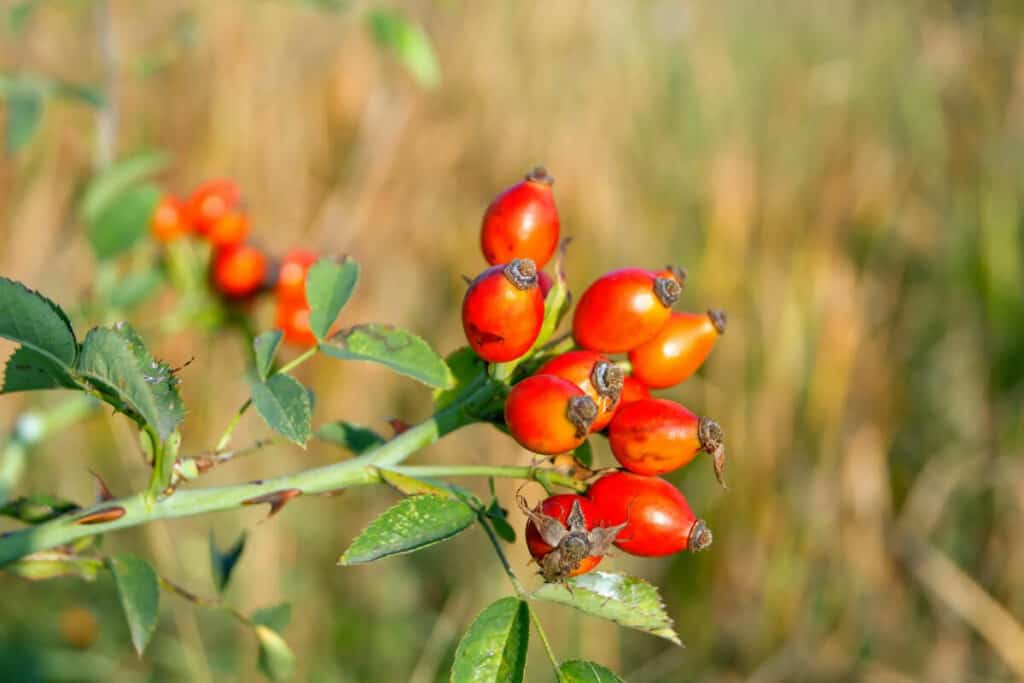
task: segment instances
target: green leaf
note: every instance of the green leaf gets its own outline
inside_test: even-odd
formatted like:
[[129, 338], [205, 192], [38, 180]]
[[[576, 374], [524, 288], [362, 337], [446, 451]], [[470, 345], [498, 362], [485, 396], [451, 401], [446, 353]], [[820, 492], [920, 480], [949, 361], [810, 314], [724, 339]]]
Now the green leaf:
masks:
[[407, 331], [380, 324], [367, 324], [353, 327], [337, 333], [323, 343], [321, 350], [328, 355], [343, 360], [362, 360], [380, 363], [400, 373], [418, 380], [432, 387], [443, 388], [451, 386], [453, 378], [446, 364], [423, 339]]
[[79, 505], [70, 501], [46, 495], [32, 495], [9, 501], [0, 507], [0, 516], [7, 516], [29, 524], [37, 524], [49, 521], [70, 512], [80, 509]]
[[0, 335], [44, 355], [61, 367], [70, 367], [75, 361], [77, 350], [75, 335], [69, 319], [62, 309], [49, 299], [17, 282], [6, 278], [0, 278]]
[[623, 683], [622, 679], [605, 667], [589, 661], [574, 660], [563, 663], [559, 670], [561, 678], [560, 683]]
[[476, 518], [474, 511], [466, 504], [456, 499], [437, 495], [420, 495], [407, 498], [387, 510], [365, 528], [341, 556], [338, 563], [342, 565], [362, 564], [393, 555], [416, 551], [452, 537], [468, 527]]
[[157, 268], [148, 268], [138, 272], [132, 273], [121, 279], [109, 294], [109, 303], [112, 308], [120, 310], [130, 309], [142, 303], [151, 296], [164, 281], [163, 271]]
[[6, 97], [6, 105], [7, 111], [5, 133], [5, 148], [8, 154], [19, 151], [29, 141], [41, 122], [45, 103], [44, 94], [37, 89], [26, 85], [20, 84], [9, 91]]
[[524, 676], [529, 635], [529, 612], [526, 603], [516, 598], [507, 597], [494, 602], [478, 615], [462, 638], [456, 650], [450, 679], [451, 683], [522, 683]]
[[258, 662], [261, 671], [272, 681], [283, 681], [289, 679], [294, 672], [296, 664], [296, 658], [283, 638], [273, 630], [265, 626], [257, 625], [254, 629], [259, 642]]
[[148, 562], [127, 553], [107, 559], [107, 565], [113, 575], [122, 607], [128, 623], [133, 645], [138, 655], [142, 655], [156, 627], [159, 614], [159, 586], [156, 572]]
[[647, 632], [681, 645], [656, 588], [643, 580], [625, 575], [602, 572], [592, 572], [569, 580], [571, 592], [562, 584], [546, 583], [534, 592], [534, 597], [573, 607], [587, 614], [610, 620], [623, 626]]
[[311, 421], [312, 405], [310, 396], [305, 387], [292, 376], [284, 374], [276, 374], [269, 377], [265, 382], [250, 376], [250, 385], [253, 403], [257, 411], [268, 425], [277, 432], [298, 445], [304, 448], [311, 434]]
[[10, 393], [23, 391], [65, 388], [75, 389], [79, 387], [69, 375], [65, 368], [52, 361], [49, 357], [26, 347], [19, 347], [9, 358], [5, 368], [4, 383], [1, 393]]
[[227, 551], [222, 552], [217, 546], [212, 530], [209, 539], [209, 549], [212, 575], [218, 592], [223, 593], [231, 577], [232, 572], [238, 561], [245, 547], [246, 535], [244, 531]]
[[152, 215], [161, 197], [161, 190], [153, 185], [145, 184], [127, 190], [119, 194], [102, 209], [90, 223], [88, 234], [90, 242], [98, 259], [105, 260], [113, 257], [131, 248], [135, 242], [147, 233]]
[[103, 212], [109, 209], [120, 196], [146, 179], [164, 169], [169, 164], [169, 158], [165, 153], [158, 151], [145, 151], [116, 162], [92, 178], [84, 192], [78, 208], [80, 217], [87, 223], [94, 223]]
[[338, 421], [321, 426], [317, 431], [316, 436], [320, 439], [339, 446], [348, 450], [357, 455], [361, 454], [386, 442], [386, 439], [371, 429], [343, 421]]
[[256, 363], [256, 370], [261, 380], [266, 380], [270, 373], [275, 358], [283, 337], [283, 333], [280, 329], [259, 334], [253, 341]]
[[370, 13], [369, 18], [370, 27], [377, 44], [394, 55], [421, 87], [434, 88], [440, 81], [440, 67], [430, 38], [419, 25], [408, 20], [393, 11], [379, 10]]
[[499, 503], [495, 498], [485, 511], [485, 515], [491, 522], [493, 528], [497, 535], [508, 543], [515, 543], [516, 539], [516, 533], [512, 526], [507, 522], [507, 512]]
[[47, 551], [34, 553], [2, 567], [3, 571], [31, 580], [44, 580], [62, 577], [76, 577], [89, 581], [94, 581], [103, 566], [102, 560], [96, 558], [73, 555], [60, 552]]
[[322, 341], [329, 333], [331, 328], [338, 316], [353, 294], [359, 275], [359, 265], [353, 261], [347, 260], [341, 264], [329, 259], [321, 259], [309, 268], [306, 278], [306, 295], [310, 310], [309, 318], [310, 326], [317, 339]]
[[258, 609], [253, 612], [250, 617], [250, 621], [257, 625], [261, 625], [269, 628], [279, 633], [283, 631], [290, 621], [292, 609], [290, 603], [280, 603], [280, 604]]
[[592, 448], [589, 441], [585, 440], [573, 453], [575, 459], [584, 467], [590, 469], [593, 463], [593, 457]]
[[141, 339], [127, 323], [119, 323], [112, 328], [96, 328], [90, 331], [83, 343], [77, 363], [77, 373], [94, 385], [110, 405], [133, 418], [142, 426], [152, 427], [162, 440], [166, 440], [177, 428], [183, 420], [184, 408], [177, 389], [178, 381], [168, 364], [154, 359]]
[[445, 358], [445, 362], [453, 378], [450, 388], [436, 389], [433, 393], [434, 404], [436, 410], [442, 410], [459, 397], [463, 389], [486, 370], [486, 363], [478, 357], [471, 347], [465, 346], [454, 351]]

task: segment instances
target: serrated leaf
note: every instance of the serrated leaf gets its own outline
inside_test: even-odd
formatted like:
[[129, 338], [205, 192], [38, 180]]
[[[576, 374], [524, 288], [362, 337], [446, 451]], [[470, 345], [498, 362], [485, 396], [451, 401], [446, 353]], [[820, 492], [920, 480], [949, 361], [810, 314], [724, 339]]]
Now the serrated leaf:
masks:
[[329, 333], [338, 316], [353, 294], [358, 280], [359, 272], [358, 264], [350, 260], [339, 263], [329, 259], [321, 259], [309, 268], [306, 277], [306, 297], [310, 308], [309, 321], [311, 329], [317, 339], [322, 341]]
[[58, 365], [67, 368], [74, 363], [77, 351], [75, 335], [69, 319], [62, 309], [49, 299], [17, 282], [6, 278], [0, 278], [0, 336], [9, 339], [48, 357]]
[[344, 448], [358, 455], [385, 443], [386, 439], [371, 429], [343, 421], [337, 421], [321, 426], [316, 433], [317, 438]]
[[92, 178], [83, 194], [79, 204], [79, 214], [86, 223], [93, 223], [105, 211], [109, 208], [120, 195], [149, 177], [163, 170], [169, 164], [169, 158], [165, 153], [157, 151], [145, 151], [130, 157], [117, 161]]
[[250, 620], [253, 624], [265, 626], [279, 633], [283, 631], [290, 621], [292, 609], [290, 603], [281, 603], [279, 604], [255, 610], [250, 616]]
[[155, 268], [151, 268], [138, 272], [132, 273], [120, 280], [110, 292], [109, 299], [110, 306], [115, 309], [124, 310], [130, 309], [142, 303], [154, 293], [164, 281], [164, 275], [162, 270]]
[[466, 504], [457, 499], [435, 495], [420, 495], [406, 498], [380, 515], [363, 530], [339, 559], [339, 565], [352, 565], [366, 563], [389, 556], [416, 551], [452, 537], [468, 527], [476, 518], [474, 511]]
[[2, 567], [3, 571], [31, 580], [44, 580], [63, 577], [76, 577], [88, 581], [94, 581], [103, 566], [103, 561], [96, 558], [73, 555], [59, 552], [46, 551], [34, 553]]
[[421, 338], [407, 331], [381, 324], [365, 324], [346, 329], [332, 336], [322, 344], [321, 350], [332, 357], [344, 360], [360, 360], [380, 363], [399, 373], [416, 379], [432, 387], [443, 388], [451, 386], [453, 379], [448, 367], [436, 352]]
[[212, 530], [211, 530], [209, 541], [209, 550], [211, 566], [211, 572], [218, 592], [223, 593], [229, 582], [232, 573], [245, 547], [246, 539], [246, 534], [243, 532], [232, 546], [225, 551], [221, 551], [217, 546]]
[[29, 142], [41, 122], [45, 104], [44, 94], [38, 90], [27, 85], [20, 85], [11, 89], [5, 98], [7, 111], [5, 131], [5, 149], [8, 154], [16, 152]]
[[478, 615], [462, 638], [456, 650], [450, 679], [451, 683], [521, 683], [524, 677], [529, 636], [529, 609], [526, 603], [516, 598], [508, 597], [494, 602]]
[[311, 423], [312, 405], [310, 396], [305, 387], [292, 376], [284, 374], [276, 374], [263, 381], [255, 377], [250, 377], [250, 387], [254, 407], [267, 424], [278, 433], [304, 448], [311, 434]]
[[80, 509], [80, 506], [73, 502], [47, 495], [33, 495], [18, 498], [7, 502], [0, 506], [0, 516], [7, 516], [29, 524], [37, 524], [52, 520], [69, 512]]
[[34, 390], [45, 390], [61, 388], [77, 389], [78, 386], [63, 367], [54, 362], [47, 356], [26, 347], [19, 347], [8, 359], [5, 368], [3, 389], [0, 393], [9, 393]]
[[128, 623], [133, 645], [138, 655], [142, 655], [156, 627], [159, 614], [159, 587], [157, 574], [150, 564], [144, 560], [128, 554], [122, 554], [107, 559], [107, 565], [113, 575], [122, 607]]
[[294, 672], [296, 664], [296, 658], [284, 639], [275, 631], [265, 626], [257, 625], [254, 629], [259, 642], [258, 662], [261, 671], [272, 681], [283, 681], [288, 679]]
[[389, 10], [376, 10], [369, 15], [370, 26], [377, 44], [392, 53], [414, 78], [418, 84], [426, 88], [434, 88], [440, 81], [440, 67], [430, 38], [420, 26]]
[[98, 259], [105, 260], [113, 257], [129, 249], [142, 237], [147, 233], [152, 215], [160, 199], [162, 193], [155, 185], [146, 184], [130, 188], [119, 194], [104, 206], [89, 224], [88, 234], [89, 240]]
[[433, 393], [434, 406], [436, 410], [441, 410], [448, 406], [460, 395], [462, 390], [486, 370], [486, 363], [478, 357], [471, 347], [465, 346], [454, 351], [444, 358], [445, 362], [452, 376], [453, 380], [450, 388], [436, 389]]
[[571, 592], [562, 584], [546, 583], [534, 592], [534, 597], [573, 607], [593, 616], [610, 620], [623, 626], [647, 632], [681, 645], [656, 588], [644, 580], [620, 574], [601, 572], [592, 572], [569, 580]]
[[623, 683], [622, 679], [610, 670], [598, 664], [589, 661], [575, 660], [563, 663], [559, 669], [560, 679], [559, 683]]
[[259, 334], [253, 342], [257, 372], [261, 380], [266, 380], [269, 375], [272, 368], [275, 357], [283, 338], [283, 332], [280, 330], [275, 330]]
[[179, 426], [184, 416], [184, 408], [177, 390], [178, 381], [168, 364], [154, 359], [141, 339], [127, 323], [119, 323], [113, 328], [96, 328], [90, 331], [83, 343], [76, 366], [78, 375], [90, 381], [113, 407], [137, 420], [141, 426], [147, 425], [153, 428], [162, 440], [166, 440]]

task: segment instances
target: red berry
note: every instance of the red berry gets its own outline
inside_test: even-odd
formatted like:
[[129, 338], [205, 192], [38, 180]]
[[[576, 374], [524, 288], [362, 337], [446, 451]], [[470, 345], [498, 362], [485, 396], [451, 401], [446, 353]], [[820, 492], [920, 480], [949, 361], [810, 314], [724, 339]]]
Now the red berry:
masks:
[[190, 196], [187, 203], [187, 211], [191, 221], [197, 231], [203, 234], [207, 233], [217, 221], [238, 207], [241, 201], [240, 191], [236, 183], [227, 179], [216, 179], [207, 181], [199, 185]]
[[667, 323], [654, 338], [630, 351], [629, 356], [633, 374], [642, 382], [651, 388], [667, 388], [681, 383], [696, 371], [707, 358], [719, 336], [725, 332], [726, 317], [722, 311], [710, 310], [705, 314], [673, 313]]
[[573, 323], [573, 332], [576, 342], [582, 347], [605, 353], [627, 352], [653, 338], [667, 322], [671, 313], [671, 307], [678, 300], [682, 287], [676, 278], [656, 275], [653, 271], [637, 268], [627, 268], [607, 273], [591, 284], [581, 297], [575, 311]]
[[598, 412], [597, 405], [575, 384], [565, 379], [551, 375], [535, 375], [521, 381], [512, 387], [505, 404], [505, 419], [511, 434], [521, 446], [536, 453], [551, 455], [573, 450], [583, 443]]
[[698, 416], [679, 404], [665, 399], [643, 399], [624, 405], [615, 415], [608, 429], [609, 443], [613, 454], [623, 467], [632, 472], [649, 476], [662, 474], [676, 470], [691, 461], [700, 450], [713, 455], [716, 476], [721, 483], [724, 458], [723, 434], [718, 424], [710, 419]]
[[462, 310], [463, 327], [470, 345], [480, 358], [489, 362], [506, 362], [520, 357], [530, 349], [539, 335], [544, 315], [544, 301], [537, 283], [537, 273], [534, 263], [528, 259], [517, 259], [504, 266], [494, 266], [481, 273], [470, 285], [465, 295]]
[[276, 321], [277, 327], [282, 330], [285, 341], [292, 345], [304, 347], [312, 347], [317, 343], [309, 323], [310, 308], [303, 302], [296, 302], [278, 299]]
[[589, 488], [587, 494], [600, 516], [599, 524], [610, 526], [625, 524], [615, 540], [615, 545], [627, 553], [640, 556], [663, 556], [684, 550], [699, 551], [711, 544], [712, 536], [704, 521], [697, 519], [682, 493], [666, 480], [655, 477], [647, 477], [625, 472], [617, 472], [603, 476]]
[[582, 350], [565, 352], [547, 362], [535, 372], [539, 375], [555, 375], [573, 382], [589, 396], [598, 407], [599, 412], [590, 428], [590, 432], [597, 432], [609, 424], [617, 407], [623, 383], [623, 372], [619, 367], [597, 352]]
[[624, 405], [641, 399], [653, 397], [647, 386], [632, 375], [626, 375], [623, 381], [623, 385], [618, 406], [618, 410]]
[[163, 243], [169, 243], [190, 232], [191, 227], [187, 218], [184, 206], [180, 199], [173, 195], [167, 194], [162, 197], [155, 209], [151, 219], [151, 232], [154, 238]]
[[538, 269], [542, 269], [551, 258], [557, 246], [559, 237], [559, 219], [552, 192], [553, 179], [542, 166], [537, 166], [521, 182], [506, 189], [495, 198], [486, 210], [481, 227], [481, 246], [485, 259], [492, 265], [505, 264], [517, 258], [528, 258], [534, 261]]
[[233, 298], [242, 298], [253, 294], [260, 290], [264, 283], [268, 267], [267, 258], [263, 252], [250, 245], [238, 244], [217, 251], [212, 266], [212, 277], [216, 289], [224, 295]]
[[236, 210], [228, 213], [211, 225], [205, 235], [208, 241], [216, 248], [221, 248], [238, 244], [244, 241], [249, 232], [249, 220], [246, 214]]
[[275, 291], [279, 300], [294, 304], [298, 303], [305, 305], [306, 301], [305, 286], [306, 275], [309, 267], [317, 261], [318, 257], [315, 252], [304, 249], [294, 249], [285, 255], [280, 264]]
[[[581, 496], [573, 494], [562, 494], [546, 498], [534, 511], [555, 519], [565, 530], [570, 528], [569, 518], [575, 501], [579, 505], [585, 531], [590, 531], [598, 520], [598, 513], [589, 500]], [[528, 549], [532, 557], [544, 568], [544, 559], [556, 548], [544, 540], [535, 522], [531, 518], [526, 525], [525, 536]], [[602, 555], [587, 554], [575, 561], [575, 568], [569, 567], [567, 573], [560, 578], [567, 578], [586, 573], [594, 569], [601, 561]]]

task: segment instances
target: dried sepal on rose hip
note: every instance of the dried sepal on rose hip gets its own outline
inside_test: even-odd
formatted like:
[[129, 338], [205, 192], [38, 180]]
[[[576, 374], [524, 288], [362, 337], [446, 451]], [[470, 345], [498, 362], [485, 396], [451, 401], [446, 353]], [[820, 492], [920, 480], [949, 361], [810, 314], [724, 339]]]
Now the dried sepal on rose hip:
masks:
[[539, 288], [537, 268], [531, 259], [515, 259], [507, 264], [494, 266], [484, 271], [471, 282], [463, 300], [462, 319], [465, 335], [474, 352], [482, 359], [489, 362], [507, 362], [519, 358], [531, 348], [539, 336], [544, 317], [544, 300]]
[[540, 567], [540, 574], [546, 582], [559, 582], [592, 571], [608, 552], [617, 535], [626, 525], [608, 526], [599, 525], [599, 516], [589, 500], [579, 495], [565, 494], [548, 497], [532, 510], [522, 495], [517, 494], [517, 504], [528, 519], [526, 530], [526, 538], [529, 551]]
[[652, 476], [671, 472], [687, 464], [702, 450], [712, 456], [716, 478], [724, 486], [723, 474], [725, 455], [722, 429], [716, 422], [706, 417], [701, 417], [679, 404], [669, 400], [652, 398], [635, 401], [623, 406], [615, 415], [608, 429], [609, 445], [615, 457], [624, 468], [637, 474]]
[[712, 543], [712, 535], [705, 522], [696, 517], [682, 493], [667, 480], [624, 472], [617, 472], [600, 477], [586, 493], [599, 517], [597, 524], [612, 528], [621, 527], [614, 540], [615, 546], [630, 554], [640, 556], [663, 556], [686, 550], [696, 552], [706, 548]]
[[519, 444], [528, 450], [545, 455], [553, 455], [570, 451], [580, 446], [589, 434], [591, 426], [598, 414], [598, 405], [575, 384], [563, 378], [552, 375], [534, 375], [514, 384], [505, 402], [504, 417], [510, 433]]
[[627, 352], [648, 341], [660, 332], [671, 316], [671, 307], [677, 302], [682, 290], [680, 279], [666, 271], [659, 272], [638, 268], [625, 268], [607, 273], [596, 280], [584, 291], [576, 307], [573, 320], [573, 334], [577, 344], [584, 348], [604, 353], [620, 353]]
[[493, 265], [508, 263], [517, 258], [528, 258], [534, 261], [538, 269], [542, 269], [552, 257], [559, 241], [559, 219], [553, 196], [552, 187], [554, 180], [543, 166], [537, 166], [520, 182], [502, 191], [486, 209], [481, 226], [481, 249], [486, 260]]
[[673, 313], [663, 328], [655, 337], [630, 351], [629, 358], [634, 376], [650, 388], [665, 388], [677, 385], [692, 375], [704, 362], [711, 352], [718, 338], [726, 331], [726, 314], [722, 311], [713, 309], [701, 314], [681, 312]]
[[590, 428], [591, 433], [604, 429], [611, 420], [618, 405], [623, 386], [624, 376], [622, 369], [600, 353], [586, 350], [577, 350], [564, 353], [548, 361], [537, 370], [538, 375], [546, 374], [561, 377], [574, 383], [594, 401], [598, 408], [598, 413]]

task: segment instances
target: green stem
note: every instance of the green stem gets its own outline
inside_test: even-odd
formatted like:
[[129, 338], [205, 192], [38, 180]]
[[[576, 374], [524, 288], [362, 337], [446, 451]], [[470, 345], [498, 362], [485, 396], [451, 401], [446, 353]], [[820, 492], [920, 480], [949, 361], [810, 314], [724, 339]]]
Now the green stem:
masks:
[[274, 374], [284, 374], [288, 373], [315, 355], [319, 351], [318, 346], [313, 346], [277, 370]]
[[541, 640], [548, 658], [552, 665], [556, 676], [556, 681], [562, 681], [562, 677], [560, 669], [560, 664], [552, 648], [544, 630], [536, 613], [532, 607], [528, 608], [531, 620]]
[[219, 453], [225, 450], [230, 443], [234, 431], [243, 416], [252, 404], [251, 398], [245, 401], [235, 413], [219, 440], [215, 448], [215, 452]]
[[[0, 566], [33, 552], [66, 544], [74, 539], [147, 523], [239, 508], [285, 491], [311, 495], [327, 493], [350, 487], [380, 483], [378, 467], [398, 465], [414, 453], [445, 435], [476, 420], [474, 410], [500, 391], [500, 386], [481, 376], [450, 406], [385, 443], [354, 459], [279, 477], [229, 486], [179, 490], [148, 505], [145, 493], [111, 501], [101, 502], [81, 512], [0, 536]], [[106, 520], [82, 525], [79, 520], [98, 517]]]
[[522, 479], [531, 480], [581, 491], [586, 488], [586, 484], [575, 479], [571, 476], [549, 469], [521, 466], [434, 465], [424, 466], [405, 466], [389, 467], [393, 471], [417, 478], [468, 477], [489, 477]]

